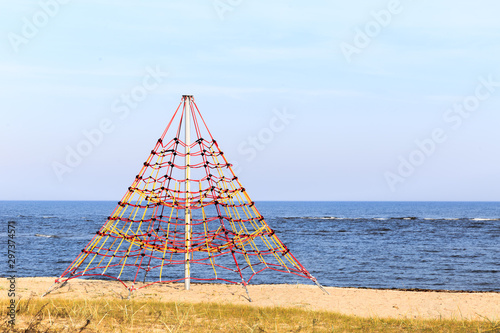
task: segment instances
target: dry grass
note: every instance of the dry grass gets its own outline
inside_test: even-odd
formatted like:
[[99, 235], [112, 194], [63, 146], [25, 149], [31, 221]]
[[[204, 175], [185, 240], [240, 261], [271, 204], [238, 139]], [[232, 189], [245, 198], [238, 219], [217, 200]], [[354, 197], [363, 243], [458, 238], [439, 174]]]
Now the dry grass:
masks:
[[285, 308], [259, 308], [244, 306], [212, 303], [186, 304], [148, 301], [100, 299], [87, 300], [42, 299], [33, 299], [21, 300], [17, 308], [17, 323], [15, 327], [10, 327], [7, 322], [7, 303], [2, 301], [0, 331], [5, 332], [166, 332], [487, 332], [500, 333], [500, 323], [488, 321], [395, 319], [363, 318], [324, 312]]

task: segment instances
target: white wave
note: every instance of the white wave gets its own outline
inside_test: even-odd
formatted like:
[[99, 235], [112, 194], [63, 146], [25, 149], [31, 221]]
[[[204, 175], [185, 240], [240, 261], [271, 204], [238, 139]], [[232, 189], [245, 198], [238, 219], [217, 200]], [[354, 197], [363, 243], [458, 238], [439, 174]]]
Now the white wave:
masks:
[[425, 218], [411, 217], [347, 217], [325, 216], [310, 216], [302, 217], [298, 216], [296, 217], [285, 217], [285, 219], [294, 219], [317, 220], [362, 220], [360, 219], [369, 220], [385, 221], [388, 220], [425, 220], [429, 221], [436, 220], [454, 221], [461, 220], [466, 220], [468, 219], [472, 221], [500, 221], [500, 218], [462, 218], [440, 217], [429, 217]]
[[37, 234], [33, 235], [36, 237], [52, 238], [56, 238], [59, 236], [53, 235]]
[[309, 217], [306, 219], [316, 219], [333, 220], [349, 220], [362, 219], [360, 218], [339, 217], [329, 216], [324, 216], [322, 217]]

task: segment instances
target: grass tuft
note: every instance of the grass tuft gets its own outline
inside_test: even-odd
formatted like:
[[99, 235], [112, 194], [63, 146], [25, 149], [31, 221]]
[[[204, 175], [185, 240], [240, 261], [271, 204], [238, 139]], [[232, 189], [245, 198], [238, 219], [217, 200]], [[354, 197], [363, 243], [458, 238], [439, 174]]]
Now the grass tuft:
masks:
[[500, 323], [492, 320], [475, 321], [434, 319], [436, 320], [363, 318], [322, 311], [313, 311], [291, 308], [261, 308], [239, 305], [208, 303], [189, 304], [183, 303], [168, 303], [156, 301], [117, 300], [107, 299], [77, 300], [59, 299], [29, 299], [18, 302], [17, 323], [15, 327], [8, 326], [7, 309], [2, 303], [0, 332], [149, 332], [269, 332], [455, 332], [500, 333]]

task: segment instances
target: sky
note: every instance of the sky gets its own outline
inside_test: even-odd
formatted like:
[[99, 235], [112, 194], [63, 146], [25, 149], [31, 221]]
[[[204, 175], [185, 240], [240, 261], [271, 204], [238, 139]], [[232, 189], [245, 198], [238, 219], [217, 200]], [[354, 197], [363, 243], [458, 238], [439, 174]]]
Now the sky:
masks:
[[212, 133], [253, 200], [396, 201], [500, 201], [499, 151], [500, 135], [500, 26], [498, 1], [428, 0], [352, 1], [170, 0], [99, 0], [0, 1], [0, 171], [0, 200], [119, 200], [127, 190], [185, 94], [192, 94]]

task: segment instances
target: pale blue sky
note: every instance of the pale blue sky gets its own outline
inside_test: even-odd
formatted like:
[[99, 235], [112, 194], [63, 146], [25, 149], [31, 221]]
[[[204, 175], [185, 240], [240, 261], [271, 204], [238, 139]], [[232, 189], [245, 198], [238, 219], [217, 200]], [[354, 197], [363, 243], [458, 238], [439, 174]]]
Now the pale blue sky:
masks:
[[[201, 1], [129, 0], [39, 0], [0, 1], [0, 140], [1, 200], [119, 200], [132, 181], [185, 93], [193, 95], [208, 125], [229, 160], [238, 164], [239, 177], [253, 200], [500, 200], [500, 152], [500, 40], [499, 1], [466, 1], [313, 1], [207, 0]], [[66, 164], [67, 153], [87, 139], [82, 132], [96, 129], [106, 118], [113, 128], [67, 173], [56, 175], [54, 163]], [[162, 72], [156, 85], [126, 116], [116, 112], [122, 96], [141, 86], [152, 70]], [[278, 112], [294, 115], [257, 151], [248, 137], [263, 137]], [[428, 142], [437, 128], [445, 139], [420, 149], [415, 141]], [[451, 109], [456, 104], [469, 103], [464, 117]], [[349, 57], [345, 56], [345, 44], [358, 49]], [[409, 167], [401, 159], [417, 163]], [[367, 30], [371, 37], [358, 34]]]

